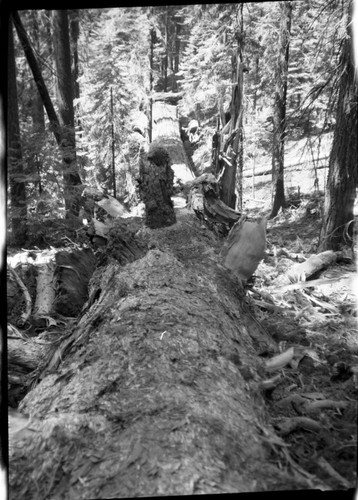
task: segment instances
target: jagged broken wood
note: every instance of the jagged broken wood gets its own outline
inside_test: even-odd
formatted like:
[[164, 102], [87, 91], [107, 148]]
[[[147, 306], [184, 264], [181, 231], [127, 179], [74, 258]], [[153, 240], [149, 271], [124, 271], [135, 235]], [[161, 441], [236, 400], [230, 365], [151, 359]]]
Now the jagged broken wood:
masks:
[[238, 221], [242, 214], [227, 206], [219, 197], [218, 182], [214, 175], [209, 173], [205, 173], [198, 177], [192, 182], [188, 199], [188, 207], [191, 208], [199, 219], [209, 224], [211, 227], [216, 226], [219, 233], [226, 235], [234, 224]]

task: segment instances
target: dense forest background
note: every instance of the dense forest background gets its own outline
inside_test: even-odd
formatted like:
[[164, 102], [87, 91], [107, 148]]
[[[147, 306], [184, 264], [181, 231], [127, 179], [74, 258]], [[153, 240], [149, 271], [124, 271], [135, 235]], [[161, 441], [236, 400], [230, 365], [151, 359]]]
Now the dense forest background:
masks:
[[[9, 45], [9, 166], [8, 170], [10, 241], [20, 243], [26, 241], [27, 228], [45, 218], [63, 217], [71, 213], [79, 216], [80, 208], [65, 200], [75, 194], [79, 197], [85, 185], [117, 196], [131, 208], [139, 204], [136, 183], [141, 138], [150, 143], [152, 126], [151, 109], [154, 92], [172, 92], [181, 96], [178, 102], [182, 135], [192, 120], [198, 123], [195, 139], [189, 143], [189, 152], [198, 175], [205, 171], [219, 172], [215, 141], [219, 132], [232, 134], [228, 149], [220, 152], [222, 161], [232, 164], [231, 191], [224, 200], [230, 207], [242, 209], [253, 199], [273, 205], [272, 217], [292, 198], [300, 197], [301, 193], [323, 192], [326, 188], [329, 161], [336, 119], [338, 96], [346, 66], [342, 60], [343, 48], [349, 29], [349, 4], [338, 1], [313, 0], [305, 2], [281, 2], [88, 9], [61, 11], [37, 10], [21, 11], [10, 18]], [[259, 189], [272, 179], [272, 189]], [[354, 192], [347, 196], [352, 208]], [[28, 63], [29, 53], [32, 57], [31, 69]]]

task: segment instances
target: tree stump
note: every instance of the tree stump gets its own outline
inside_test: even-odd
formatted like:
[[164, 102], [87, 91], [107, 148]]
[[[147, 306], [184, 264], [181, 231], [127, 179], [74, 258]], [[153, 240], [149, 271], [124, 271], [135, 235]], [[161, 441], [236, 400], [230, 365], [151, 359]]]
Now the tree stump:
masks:
[[172, 225], [176, 222], [176, 218], [172, 201], [174, 173], [171, 167], [171, 163], [169, 155], [164, 148], [156, 146], [151, 146], [147, 154], [142, 152], [140, 160], [140, 168], [138, 184], [140, 196], [145, 205], [145, 224], [150, 228], [158, 228]]

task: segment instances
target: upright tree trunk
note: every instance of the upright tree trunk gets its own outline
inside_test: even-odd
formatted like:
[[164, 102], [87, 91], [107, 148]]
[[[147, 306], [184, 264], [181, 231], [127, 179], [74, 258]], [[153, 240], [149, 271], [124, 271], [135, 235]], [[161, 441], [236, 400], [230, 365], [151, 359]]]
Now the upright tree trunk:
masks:
[[113, 89], [111, 85], [110, 93], [110, 97], [111, 119], [111, 143], [112, 171], [112, 175], [113, 195], [115, 199], [117, 194], [116, 187], [115, 166], [115, 142], [114, 125], [114, 121], [113, 100]]
[[[79, 28], [79, 9], [73, 9], [68, 11], [69, 18], [70, 44], [72, 57], [71, 62], [72, 71], [73, 93], [73, 97], [78, 100], [80, 96], [80, 87], [78, 79], [79, 77], [79, 63], [78, 50]], [[74, 106], [75, 120], [75, 124], [79, 132], [81, 129], [81, 121], [79, 117], [79, 105], [77, 102]], [[82, 135], [80, 131], [80, 138]]]
[[273, 140], [272, 165], [272, 193], [273, 207], [270, 215], [270, 219], [276, 216], [280, 208], [285, 209], [286, 205], [284, 189], [284, 148], [286, 125], [286, 106], [287, 84], [291, 22], [292, 9], [292, 5], [290, 1], [279, 3], [279, 7], [281, 12], [281, 17], [278, 48], [279, 52], [275, 75], [276, 86], [275, 91], [274, 108], [273, 125], [274, 123]]
[[[178, 73], [179, 69], [180, 54], [181, 40], [180, 42], [181, 22], [181, 17], [175, 21], [175, 44], [174, 65], [174, 74]], [[175, 87], [175, 91], [177, 90]]]
[[168, 25], [169, 19], [168, 10], [168, 6], [165, 6], [165, 35], [164, 39], [165, 47], [165, 53], [163, 61], [163, 70], [164, 86], [163, 91], [165, 92], [167, 91], [168, 83]]
[[[237, 205], [240, 210], [242, 203], [242, 162], [243, 158], [242, 139], [242, 120], [243, 110], [242, 106], [243, 96], [243, 70], [242, 66], [243, 30], [242, 5], [240, 3], [238, 12], [239, 20], [235, 35], [237, 46], [235, 52], [232, 56], [232, 93], [230, 115], [231, 113], [231, 125], [228, 139], [223, 149], [223, 153], [229, 152], [226, 156], [230, 164], [224, 162], [221, 164], [222, 174], [219, 181], [220, 191], [220, 196], [223, 202], [234, 210]], [[237, 168], [239, 164], [238, 194], [239, 196], [236, 204], [236, 194], [235, 195]]]
[[[31, 88], [33, 97], [32, 104], [32, 116], [34, 128], [34, 131], [41, 133], [45, 131], [45, 120], [43, 103], [39, 92], [35, 84], [35, 82], [31, 81]], [[39, 25], [38, 18], [39, 12], [35, 10], [30, 11], [31, 15], [32, 23], [32, 38], [34, 42], [34, 45], [38, 53], [40, 53], [41, 47], [39, 36]]]
[[15, 10], [12, 14], [13, 21], [27, 60], [33, 75], [38, 90], [40, 94], [50, 122], [50, 124], [58, 145], [61, 147], [61, 133], [59, 121], [51, 100], [49, 93], [42, 76], [37, 59], [31, 46], [26, 32], [24, 28], [18, 13]]
[[56, 91], [60, 125], [61, 125], [65, 188], [64, 192], [66, 211], [67, 216], [71, 213], [78, 216], [79, 210], [79, 200], [81, 193], [78, 188], [81, 184], [81, 180], [78, 173], [76, 158], [76, 147], [74, 123], [73, 95], [72, 91], [73, 87], [73, 82], [71, 70], [71, 62], [69, 32], [67, 10], [52, 10], [54, 51], [56, 74]]
[[152, 141], [153, 113], [152, 109], [153, 107], [153, 100], [152, 96], [153, 88], [153, 82], [154, 60], [154, 47], [156, 36], [153, 26], [150, 31], [150, 39], [149, 68], [149, 91], [150, 99], [149, 97], [148, 130], [148, 139], [150, 144]]
[[43, 102], [34, 81], [30, 82], [31, 91], [32, 95], [31, 114], [33, 125], [34, 132], [41, 133], [45, 132], [45, 118], [44, 113]]
[[358, 159], [357, 148], [358, 140], [357, 125], [358, 87], [355, 72], [352, 38], [352, 12], [353, 2], [351, 1], [348, 8], [347, 34], [343, 41], [339, 70], [341, 74], [336, 116], [336, 123], [332, 147], [330, 155], [324, 218], [320, 239], [320, 250], [337, 250], [344, 245], [353, 246], [353, 225], [354, 221], [353, 208], [358, 182], [358, 175], [357, 171]]
[[[61, 152], [65, 168], [64, 174], [65, 192], [65, 197], [67, 213], [71, 213], [78, 216], [79, 209], [80, 189], [78, 189], [81, 184], [81, 180], [77, 171], [76, 162], [71, 160], [75, 159], [75, 149], [68, 140], [68, 135], [74, 142], [74, 127], [62, 126], [53, 106], [49, 93], [42, 76], [37, 59], [32, 48], [18, 13], [15, 10], [12, 14], [14, 24], [19, 38], [39, 92], [40, 94], [49, 119], [51, 128], [53, 132]], [[69, 69], [68, 77], [69, 81], [69, 87], [71, 92], [71, 73]], [[73, 194], [77, 201], [69, 202], [68, 199]], [[71, 99], [72, 117], [72, 125], [73, 123], [73, 105]], [[61, 118], [62, 122], [67, 113], [65, 108], [65, 112]], [[67, 27], [67, 39], [68, 37], [68, 25]], [[69, 50], [69, 41], [68, 43], [68, 52]], [[62, 103], [63, 108], [65, 103]]]
[[73, 91], [73, 95], [77, 100], [80, 96], [80, 91], [78, 79], [79, 75], [79, 68], [78, 49], [79, 27], [79, 9], [73, 9], [68, 11], [69, 19], [70, 36], [72, 59], [72, 71]]
[[27, 213], [25, 183], [21, 178], [24, 174], [20, 136], [20, 132], [18, 112], [18, 104], [16, 82], [16, 70], [13, 33], [12, 19], [10, 15], [9, 19], [8, 44], [8, 106], [7, 111], [8, 129], [7, 133], [8, 153], [8, 167], [11, 205], [12, 213], [11, 222], [13, 241], [16, 245], [21, 245], [25, 242], [26, 236], [26, 221]]
[[[31, 156], [28, 160], [36, 169], [38, 176], [38, 191], [41, 196], [43, 190], [41, 177], [43, 169], [43, 164], [41, 159], [41, 155], [39, 155], [40, 149], [39, 143], [43, 137], [45, 130], [45, 116], [43, 102], [40, 94], [34, 80], [31, 80], [30, 84], [32, 97], [31, 114], [33, 123], [34, 143], [34, 148], [31, 152]], [[39, 55], [41, 52], [41, 44], [39, 36], [39, 11], [33, 9], [30, 13], [32, 24], [32, 28], [31, 33], [34, 46]], [[41, 71], [41, 66], [39, 66]]]

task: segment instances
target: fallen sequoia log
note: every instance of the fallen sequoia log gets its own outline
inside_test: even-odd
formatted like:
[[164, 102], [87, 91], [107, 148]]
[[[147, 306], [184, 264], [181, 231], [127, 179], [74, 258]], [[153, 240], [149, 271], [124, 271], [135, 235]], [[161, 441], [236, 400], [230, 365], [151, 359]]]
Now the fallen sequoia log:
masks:
[[175, 184], [180, 183], [185, 183], [194, 180], [195, 174], [193, 162], [187, 154], [180, 136], [180, 129], [179, 122], [178, 107], [161, 101], [157, 101], [153, 103], [153, 128], [152, 132], [153, 136], [152, 148], [160, 147], [165, 149], [169, 155], [171, 162], [171, 167], [174, 172]]
[[[297, 470], [290, 474], [279, 467], [277, 461], [292, 466], [285, 448], [267, 423], [260, 385], [265, 364], [258, 354], [275, 350], [275, 344], [252, 319], [235, 293], [235, 281], [216, 263], [222, 243], [184, 209], [174, 225], [154, 231], [143, 227], [137, 236], [146, 240], [151, 249], [131, 263], [123, 265], [109, 256], [106, 265], [96, 269], [91, 281], [88, 302], [73, 329], [60, 347], [56, 363], [51, 363], [43, 373], [41, 382], [21, 401], [20, 412], [31, 419], [15, 419], [22, 427], [10, 432], [10, 498], [31, 500], [40, 498], [73, 499], [102, 498], [273, 490], [310, 487], [311, 483]], [[273, 442], [279, 459], [272, 458], [273, 446]]]

